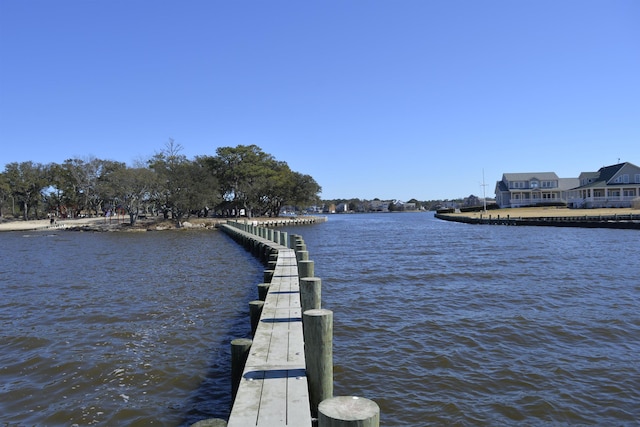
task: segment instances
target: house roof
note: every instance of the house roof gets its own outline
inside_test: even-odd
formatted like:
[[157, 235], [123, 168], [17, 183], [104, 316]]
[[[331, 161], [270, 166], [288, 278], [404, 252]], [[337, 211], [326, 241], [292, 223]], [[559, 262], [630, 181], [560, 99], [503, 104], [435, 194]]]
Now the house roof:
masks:
[[572, 189], [580, 185], [580, 180], [577, 178], [560, 178], [558, 184], [558, 189], [562, 191]]
[[528, 181], [532, 179], [545, 180], [558, 180], [557, 174], [553, 172], [532, 172], [528, 173], [504, 173], [502, 178], [508, 181]]
[[[598, 172], [584, 172], [580, 174], [580, 178], [593, 178], [592, 182], [585, 185], [574, 187], [577, 188], [602, 187], [608, 185], [613, 178], [626, 166], [629, 166], [635, 169], [638, 169], [638, 167], [628, 162], [627, 162], [617, 164], [603, 167], [598, 170]], [[615, 186], [634, 185], [638, 184], [626, 184], [616, 183]]]
[[509, 190], [505, 182], [503, 181], [497, 181], [496, 184], [496, 190], [494, 191], [499, 191], [508, 192]]
[[598, 180], [601, 181], [605, 181], [607, 182], [611, 180], [626, 163], [622, 163], [620, 164], [619, 164], [603, 167], [598, 171], [599, 175]]
[[590, 178], [594, 179], [598, 178], [599, 174], [598, 172], [581, 172], [579, 176], [580, 179]]

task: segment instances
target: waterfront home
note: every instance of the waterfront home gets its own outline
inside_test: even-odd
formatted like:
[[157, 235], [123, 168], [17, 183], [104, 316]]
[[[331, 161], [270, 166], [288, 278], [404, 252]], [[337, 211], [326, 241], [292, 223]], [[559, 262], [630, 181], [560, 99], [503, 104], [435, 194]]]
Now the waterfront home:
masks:
[[585, 172], [581, 173], [578, 179], [580, 184], [570, 192], [568, 203], [570, 207], [581, 208], [620, 207], [631, 207], [634, 199], [640, 197], [640, 167], [628, 162], [617, 164], [600, 168], [597, 172]]
[[579, 182], [578, 178], [559, 178], [555, 172], [535, 172], [533, 173], [504, 173], [501, 180], [497, 182], [495, 187], [496, 203], [502, 208], [532, 206], [548, 203], [566, 203], [569, 196], [569, 190], [578, 186]]

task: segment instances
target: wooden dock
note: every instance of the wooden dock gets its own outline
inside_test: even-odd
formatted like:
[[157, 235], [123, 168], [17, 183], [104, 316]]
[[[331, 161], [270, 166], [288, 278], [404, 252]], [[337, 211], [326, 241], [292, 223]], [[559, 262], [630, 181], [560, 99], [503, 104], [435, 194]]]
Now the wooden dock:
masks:
[[305, 366], [304, 339], [303, 334], [298, 272], [295, 251], [283, 245], [228, 225], [222, 225], [227, 233], [239, 235], [241, 239], [250, 239], [264, 251], [277, 251], [277, 260], [268, 291], [228, 422], [228, 427], [262, 426], [269, 427], [290, 426], [311, 427], [312, 423], [308, 385]]

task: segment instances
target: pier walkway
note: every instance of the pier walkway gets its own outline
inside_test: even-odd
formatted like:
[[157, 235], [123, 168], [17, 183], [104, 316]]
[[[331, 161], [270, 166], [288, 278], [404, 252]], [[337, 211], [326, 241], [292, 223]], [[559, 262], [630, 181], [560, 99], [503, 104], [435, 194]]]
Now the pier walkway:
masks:
[[295, 251], [285, 246], [229, 225], [223, 225], [224, 231], [244, 239], [250, 239], [256, 244], [277, 253], [277, 260], [266, 298], [240, 382], [228, 423], [228, 427], [262, 426], [274, 427], [285, 426], [308, 427], [312, 425], [308, 384], [305, 367], [305, 358], [298, 270]]

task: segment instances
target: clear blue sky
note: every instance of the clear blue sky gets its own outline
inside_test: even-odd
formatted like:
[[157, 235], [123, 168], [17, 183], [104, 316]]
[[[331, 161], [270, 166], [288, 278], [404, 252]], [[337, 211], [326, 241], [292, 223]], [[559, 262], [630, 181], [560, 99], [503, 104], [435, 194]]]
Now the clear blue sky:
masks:
[[224, 0], [156, 1], [106, 0], [0, 0], [0, 168], [13, 161], [60, 162], [72, 157], [95, 157], [131, 163], [154, 155], [173, 137], [187, 156], [214, 155], [217, 147], [255, 144], [296, 171], [313, 176], [323, 188], [321, 198], [447, 199], [482, 194], [483, 169], [489, 197], [503, 172], [554, 172], [564, 178], [625, 160], [640, 165], [640, 2], [635, 0], [441, 0], [230, 1]]

